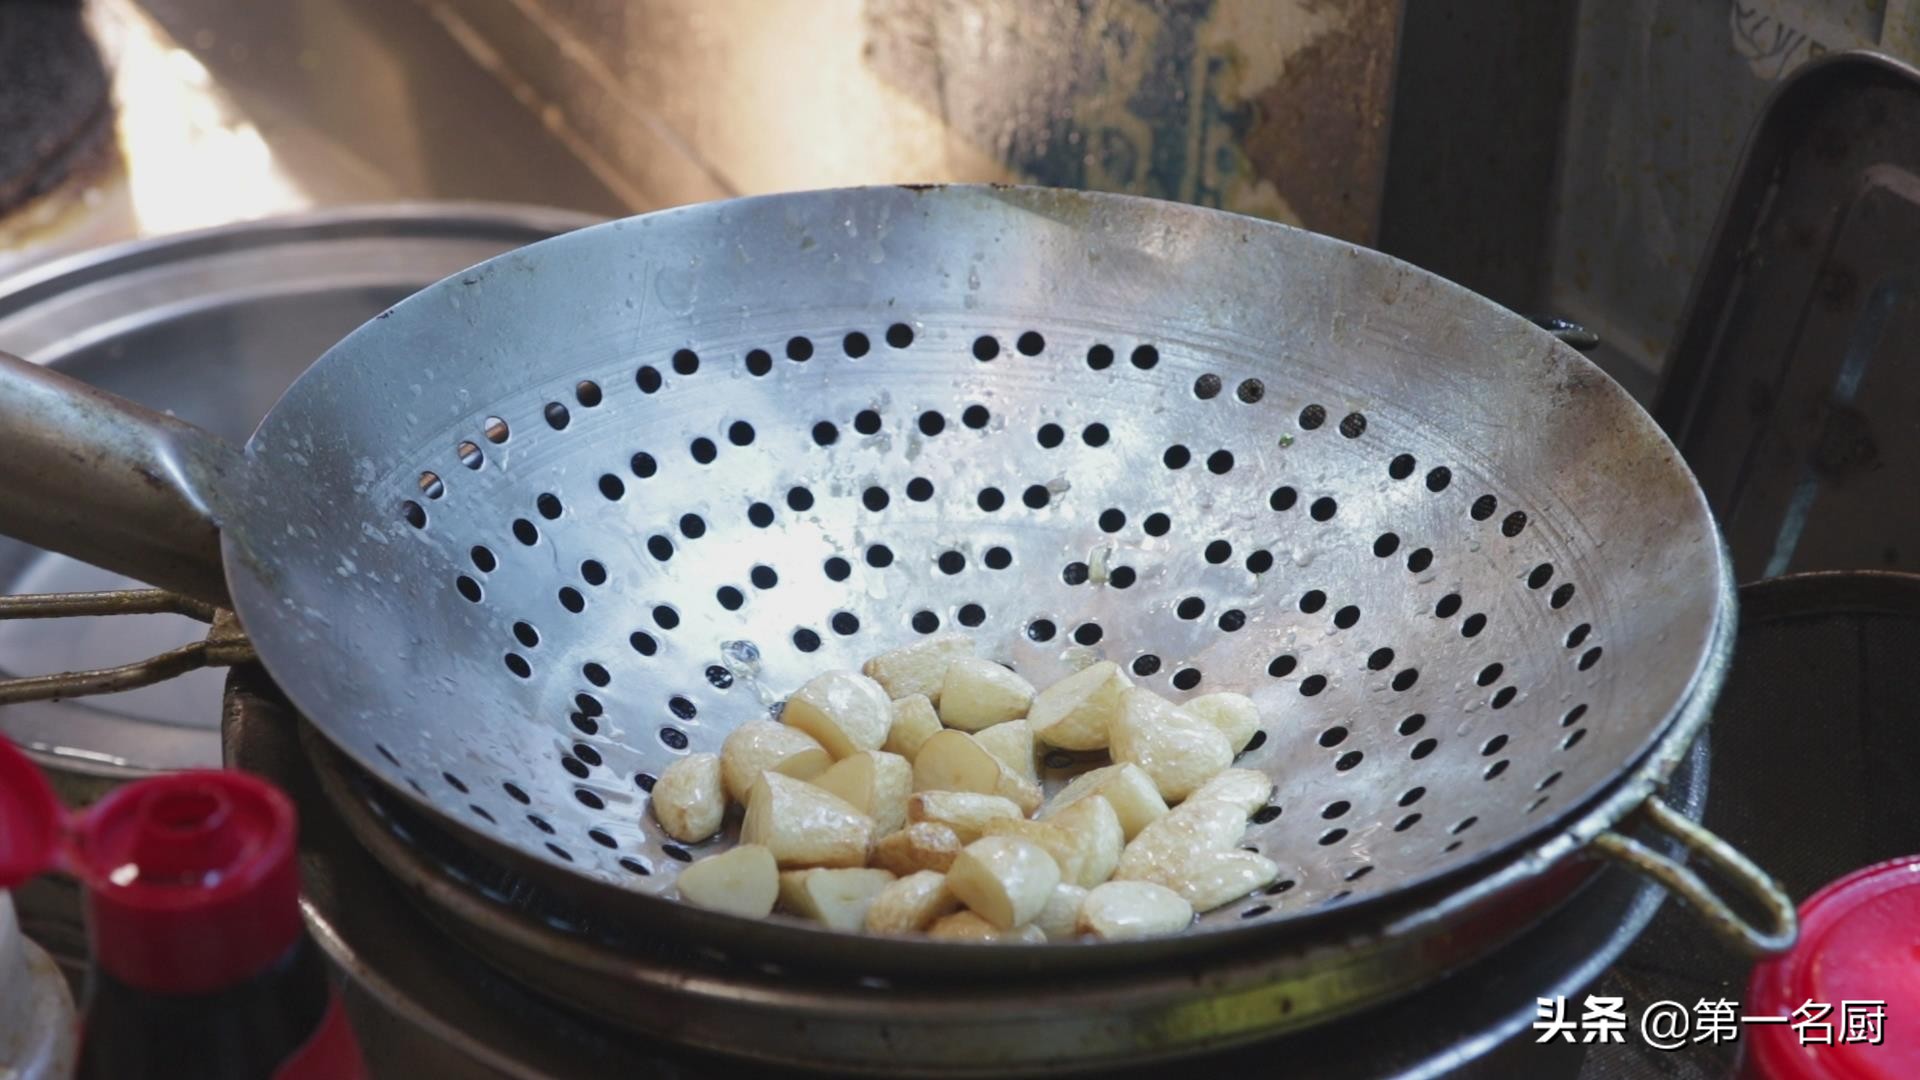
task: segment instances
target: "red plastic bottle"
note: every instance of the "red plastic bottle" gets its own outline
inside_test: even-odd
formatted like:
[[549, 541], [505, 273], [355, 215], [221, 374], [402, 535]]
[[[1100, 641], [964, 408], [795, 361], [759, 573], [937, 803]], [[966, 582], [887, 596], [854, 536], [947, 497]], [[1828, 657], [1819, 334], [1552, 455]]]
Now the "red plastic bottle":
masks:
[[79, 814], [67, 815], [36, 766], [0, 738], [0, 889], [55, 868], [75, 875], [86, 888], [92, 963], [82, 1014], [79, 1077], [121, 1080], [187, 1076], [235, 1080], [357, 1080], [365, 1076], [360, 1053], [317, 950], [304, 931], [298, 905], [295, 810], [278, 788], [249, 775], [221, 770], [178, 773], [128, 784]]

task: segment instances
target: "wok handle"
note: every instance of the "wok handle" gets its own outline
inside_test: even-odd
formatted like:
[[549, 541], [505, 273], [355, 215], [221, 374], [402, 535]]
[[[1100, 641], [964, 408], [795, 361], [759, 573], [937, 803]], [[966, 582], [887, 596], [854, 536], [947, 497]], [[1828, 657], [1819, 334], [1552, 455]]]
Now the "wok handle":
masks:
[[219, 543], [220, 495], [240, 474], [239, 450], [203, 430], [0, 351], [0, 531], [28, 543], [217, 605], [228, 604]]
[[1592, 843], [1599, 852], [1653, 879], [1693, 907], [1722, 939], [1752, 956], [1778, 954], [1792, 947], [1799, 933], [1795, 905], [1771, 876], [1714, 833], [1671, 808], [1656, 796], [1650, 796], [1640, 809], [1649, 825], [1682, 845], [1688, 855], [1699, 857], [1730, 883], [1749, 895], [1765, 911], [1765, 926], [1757, 926], [1735, 912], [1694, 870], [1617, 831], [1602, 832]]
[[230, 613], [162, 589], [28, 595], [0, 597], [0, 620], [164, 613], [179, 614], [213, 624], [206, 638], [137, 662], [109, 668], [0, 679], [0, 706], [36, 701], [52, 701], [125, 691], [161, 682], [204, 667], [230, 666], [255, 660], [251, 646]]

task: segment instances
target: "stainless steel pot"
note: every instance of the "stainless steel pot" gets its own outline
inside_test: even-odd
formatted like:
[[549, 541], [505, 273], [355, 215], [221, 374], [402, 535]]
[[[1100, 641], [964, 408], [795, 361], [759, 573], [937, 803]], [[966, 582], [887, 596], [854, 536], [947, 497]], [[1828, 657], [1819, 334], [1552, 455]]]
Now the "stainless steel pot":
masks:
[[[31, 360], [234, 440], [242, 439], [298, 374], [340, 337], [399, 300], [449, 273], [508, 249], [591, 223], [591, 217], [541, 208], [492, 204], [433, 203], [372, 206], [247, 223], [84, 252], [0, 279], [0, 343]], [[26, 749], [46, 770], [68, 805], [85, 805], [125, 778], [160, 770], [216, 766], [223, 760], [218, 729], [222, 674], [191, 670], [178, 678], [108, 696], [0, 705], [0, 734]], [[0, 620], [0, 677], [25, 677], [76, 668], [115, 668], [170, 650], [192, 649], [207, 636], [204, 608], [201, 620], [170, 614]], [[89, 592], [135, 585], [131, 579], [0, 536], [0, 594]], [[18, 892], [20, 915], [29, 933], [77, 971], [87, 955], [78, 892], [70, 882], [40, 878]], [[102, 598], [80, 610], [115, 610], [124, 600]]]
[[[591, 223], [587, 216], [538, 208], [484, 204], [434, 203], [367, 207], [230, 226], [81, 253], [0, 280], [0, 348], [231, 440], [242, 441], [296, 376], [346, 333], [421, 287], [499, 252]], [[147, 771], [218, 765], [220, 752], [216, 726], [223, 675], [208, 670], [104, 697], [0, 706], [0, 730], [72, 786], [83, 776], [105, 783]], [[36, 675], [74, 667], [114, 667], [203, 640], [206, 622], [168, 613], [113, 618], [0, 621], [0, 676]], [[130, 587], [132, 579], [0, 536], [0, 594], [67, 593]]]

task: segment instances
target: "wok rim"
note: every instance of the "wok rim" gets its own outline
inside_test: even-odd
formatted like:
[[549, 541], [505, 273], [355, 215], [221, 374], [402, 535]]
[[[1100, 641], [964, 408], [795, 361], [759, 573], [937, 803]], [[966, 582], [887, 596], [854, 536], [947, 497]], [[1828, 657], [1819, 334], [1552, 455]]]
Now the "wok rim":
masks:
[[[1411, 930], [1546, 873], [1637, 810], [1673, 770], [1707, 717], [1725, 673], [1737, 619], [1730, 558], [1699, 485], [1650, 416], [1595, 365], [1519, 315], [1502, 310], [1579, 370], [1590, 369], [1627, 419], [1641, 426], [1648, 453], [1667, 450], [1711, 547], [1713, 609], [1691, 672], [1665, 717], [1648, 725], [1636, 749], [1580, 798], [1457, 863], [1428, 870], [1388, 889], [1256, 924], [1211, 927], [1150, 941], [1053, 943], [1048, 946], [966, 945], [903, 938], [872, 939], [779, 920], [754, 920], [704, 911], [670, 898], [641, 893], [566, 867], [477, 831], [437, 803], [383, 777], [384, 767], [369, 754], [330, 736], [326, 740], [398, 798], [474, 848], [545, 882], [595, 911], [620, 911], [624, 921], [653, 923], [668, 932], [761, 945], [768, 959], [847, 966], [843, 952], [862, 953], [861, 944], [883, 943], [890, 970], [939, 971], [957, 975], [1004, 970], [1018, 957], [1044, 950], [1051, 964], [1095, 970], [1191, 953], [1204, 940], [1206, 951], [1226, 951], [1288, 935], [1323, 936], [1345, 918], [1391, 910], [1409, 895], [1474, 880], [1437, 907], [1412, 913], [1396, 924]], [[1390, 256], [1274, 222], [1137, 196], [1008, 185], [895, 185], [777, 194], [691, 205], [640, 216], [657, 221], [781, 199], [854, 197], [906, 187], [919, 197], [1027, 200], [1045, 206], [1074, 202], [1230, 218], [1261, 228], [1299, 234], [1413, 271], [1420, 279], [1487, 305], [1477, 294]], [[220, 537], [224, 566], [237, 613], [272, 620], [282, 599], [258, 578], [235, 573], [249, 558], [236, 530], [226, 529]], [[316, 370], [360, 335], [377, 332], [378, 318], [355, 331], [316, 362], [268, 414], [245, 447], [250, 475], [262, 471], [254, 453]], [[304, 717], [314, 715], [300, 699], [310, 688], [275, 679]], [[396, 312], [462, 276], [457, 273], [395, 305]], [[262, 663], [272, 671], [271, 648], [262, 650]], [[622, 225], [617, 221], [594, 227], [593, 232]], [[1524, 858], [1504, 862], [1530, 846]]]

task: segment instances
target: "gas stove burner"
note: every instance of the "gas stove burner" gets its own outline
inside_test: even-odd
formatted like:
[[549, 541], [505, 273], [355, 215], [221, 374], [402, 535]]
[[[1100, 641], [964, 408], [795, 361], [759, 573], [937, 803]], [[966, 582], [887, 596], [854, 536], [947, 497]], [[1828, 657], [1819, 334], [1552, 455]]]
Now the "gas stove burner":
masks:
[[108, 73], [98, 48], [86, 29], [80, 0], [21, 0], [0, 4], [0, 86], [0, 214], [10, 213], [104, 159], [111, 149], [113, 125]]

